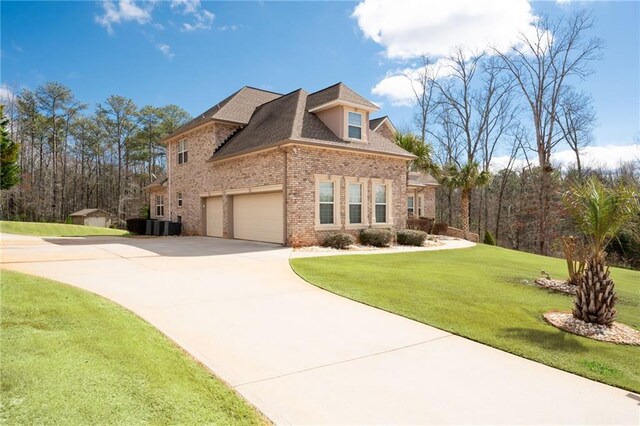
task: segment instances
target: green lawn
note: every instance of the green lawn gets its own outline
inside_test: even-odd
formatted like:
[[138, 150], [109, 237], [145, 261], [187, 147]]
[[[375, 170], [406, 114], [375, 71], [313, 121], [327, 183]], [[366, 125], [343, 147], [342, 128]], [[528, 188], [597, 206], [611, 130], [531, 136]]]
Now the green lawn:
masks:
[[53, 223], [28, 222], [0, 221], [0, 232], [4, 233], [25, 235], [53, 237], [70, 236], [121, 236], [127, 234], [127, 231], [122, 230], [99, 227]]
[[128, 311], [98, 296], [63, 284], [18, 273], [2, 271], [0, 286], [1, 333], [0, 338], [1, 366], [0, 424], [53, 424], [76, 425], [99, 424], [267, 424], [267, 420], [238, 395], [150, 325]]
[[[625, 346], [595, 341], [558, 330], [544, 321], [542, 314], [551, 310], [569, 311], [572, 306], [572, 297], [538, 288], [533, 283], [543, 269], [556, 278], [563, 278], [567, 271], [563, 260], [546, 257], [489, 246], [480, 245], [469, 249], [375, 255], [355, 255], [293, 259], [291, 263], [294, 270], [306, 280], [320, 287], [343, 296], [386, 310], [536, 361], [619, 387], [640, 393], [640, 347]], [[640, 272], [612, 268], [612, 276], [615, 281], [618, 295], [618, 320], [640, 330]], [[520, 283], [525, 279], [529, 281], [528, 285]]]

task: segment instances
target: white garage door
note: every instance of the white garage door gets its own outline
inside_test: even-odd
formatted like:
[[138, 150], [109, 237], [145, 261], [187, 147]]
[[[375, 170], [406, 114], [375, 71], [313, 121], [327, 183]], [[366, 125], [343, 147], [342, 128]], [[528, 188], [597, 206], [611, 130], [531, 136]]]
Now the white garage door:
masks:
[[206, 236], [223, 237], [223, 220], [222, 197], [212, 197], [206, 199]]
[[281, 192], [276, 193], [240, 195], [234, 197], [233, 214], [234, 238], [277, 243], [283, 243], [283, 197]]
[[106, 227], [106, 218], [102, 217], [86, 217], [84, 221], [85, 225], [89, 226], [100, 227]]

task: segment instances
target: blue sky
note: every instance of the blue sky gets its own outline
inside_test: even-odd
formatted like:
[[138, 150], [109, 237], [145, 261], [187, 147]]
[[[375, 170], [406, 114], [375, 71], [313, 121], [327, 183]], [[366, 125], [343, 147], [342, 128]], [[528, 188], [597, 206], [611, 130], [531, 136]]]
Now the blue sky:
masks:
[[[630, 145], [640, 132], [640, 3], [636, 1], [587, 2], [567, 1], [528, 2], [524, 0], [496, 1], [496, 11], [475, 16], [472, 28], [456, 17], [455, 2], [413, 2], [400, 12], [390, 0], [368, 0], [362, 6], [357, 2], [200, 2], [196, 0], [162, 1], [134, 3], [120, 0], [112, 2], [1, 2], [1, 78], [3, 90], [17, 91], [23, 87], [33, 88], [46, 81], [59, 81], [71, 88], [80, 100], [94, 105], [112, 94], [128, 96], [139, 105], [175, 103], [195, 116], [245, 84], [285, 93], [301, 87], [311, 92], [341, 81], [383, 106], [380, 115], [389, 115], [398, 126], [411, 122], [412, 108], [382, 89], [385, 79], [413, 66], [411, 44], [425, 45], [434, 52], [444, 51], [449, 45], [475, 43], [478, 36], [542, 13], [557, 16], [583, 7], [592, 10], [597, 21], [596, 34], [606, 42], [603, 60], [594, 64], [594, 74], [579, 86], [593, 95], [598, 116], [595, 138], [597, 145]], [[506, 42], [510, 37], [506, 29], [491, 35]]]

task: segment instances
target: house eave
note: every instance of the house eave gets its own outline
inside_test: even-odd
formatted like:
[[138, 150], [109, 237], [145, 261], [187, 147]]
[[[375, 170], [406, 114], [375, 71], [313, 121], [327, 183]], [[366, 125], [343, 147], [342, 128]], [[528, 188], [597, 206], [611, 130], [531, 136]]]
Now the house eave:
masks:
[[318, 112], [338, 106], [346, 106], [366, 111], [370, 112], [374, 112], [380, 109], [377, 107], [373, 107], [354, 102], [337, 99], [317, 106], [313, 108], [308, 110], [309, 112], [314, 113]]

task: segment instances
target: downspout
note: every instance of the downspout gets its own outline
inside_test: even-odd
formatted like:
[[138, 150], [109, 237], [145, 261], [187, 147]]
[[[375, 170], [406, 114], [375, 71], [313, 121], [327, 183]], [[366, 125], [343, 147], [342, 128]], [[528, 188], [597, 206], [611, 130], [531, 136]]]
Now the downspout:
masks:
[[283, 218], [284, 223], [283, 224], [283, 231], [284, 235], [283, 237], [284, 245], [287, 246], [288, 244], [287, 237], [288, 233], [287, 220], [288, 216], [287, 201], [288, 203], [287, 190], [287, 184], [288, 162], [288, 153], [287, 148], [283, 148], [284, 154], [284, 167], [283, 190], [283, 207], [284, 211]]
[[172, 205], [171, 184], [172, 180], [171, 175], [171, 160], [172, 156], [171, 151], [171, 142], [169, 142], [167, 148], [168, 152], [167, 159], [167, 165], [168, 187], [168, 198], [169, 216], [169, 220], [172, 221], [172, 211], [171, 207]]

